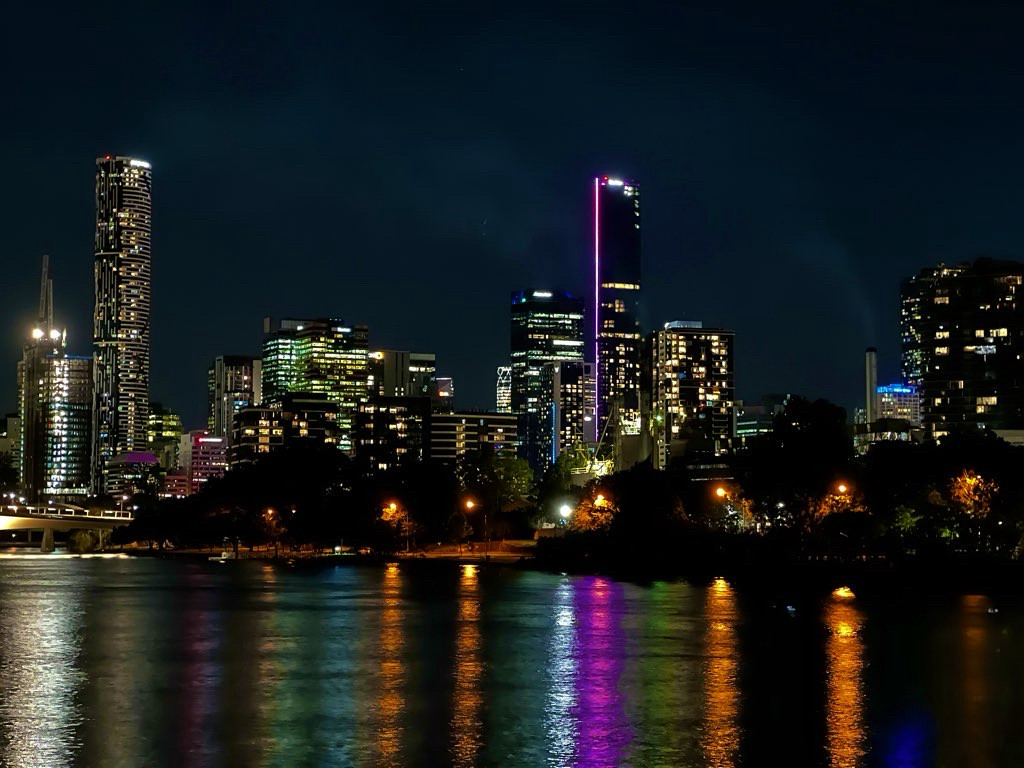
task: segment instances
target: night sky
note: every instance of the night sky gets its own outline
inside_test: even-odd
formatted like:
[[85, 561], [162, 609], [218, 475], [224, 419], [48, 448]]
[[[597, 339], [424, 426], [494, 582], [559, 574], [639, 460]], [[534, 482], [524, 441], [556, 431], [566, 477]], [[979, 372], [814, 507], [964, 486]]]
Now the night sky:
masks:
[[262, 316], [336, 316], [370, 325], [371, 345], [437, 352], [439, 373], [455, 376], [458, 406], [494, 407], [494, 368], [508, 356], [508, 294], [515, 288], [587, 289], [590, 179], [598, 173], [623, 175], [641, 184], [644, 245], [643, 321], [646, 331], [667, 320], [692, 319], [736, 329], [738, 396], [749, 399], [784, 390], [859, 405], [864, 346], [879, 346], [881, 380], [898, 375], [898, 280], [929, 264], [985, 256], [1024, 256], [1024, 101], [1021, 94], [1020, 12], [914, 5], [915, 9], [820, 1], [799, 6], [661, 6], [622, 2], [495, 12], [486, 5], [246, 3], [211, 11], [205, 2], [177, 2], [164, 11], [98, 4], [63, 12], [45, 4], [17, 4], [3, 24], [5, 179], [0, 195], [4, 236], [1, 293], [6, 376], [0, 377], [0, 411], [15, 410], [15, 363], [36, 310], [40, 254], [51, 254], [58, 319], [69, 327], [71, 353], [91, 352], [94, 157], [126, 153], [152, 161], [154, 183], [153, 398], [181, 411], [189, 428], [204, 422], [206, 369], [214, 355], [258, 352]]

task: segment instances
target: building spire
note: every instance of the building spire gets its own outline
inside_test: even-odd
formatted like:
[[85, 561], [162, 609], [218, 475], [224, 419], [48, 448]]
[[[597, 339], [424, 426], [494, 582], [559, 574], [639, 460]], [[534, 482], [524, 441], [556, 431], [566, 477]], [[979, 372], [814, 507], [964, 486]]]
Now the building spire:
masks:
[[53, 292], [52, 277], [50, 273], [48, 255], [44, 254], [42, 257], [42, 267], [40, 297], [39, 316], [39, 322], [42, 328], [47, 332], [53, 327]]

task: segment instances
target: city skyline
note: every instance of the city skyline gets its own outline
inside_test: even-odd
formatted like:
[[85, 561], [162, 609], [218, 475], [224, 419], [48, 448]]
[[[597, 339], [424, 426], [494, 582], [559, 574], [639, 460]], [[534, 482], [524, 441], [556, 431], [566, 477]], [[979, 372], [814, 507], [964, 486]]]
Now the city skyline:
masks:
[[[170, 11], [131, 8], [124, 23], [153, 31], [153, 44], [126, 76], [117, 118], [84, 94], [103, 77], [87, 18], [42, 25], [33, 9], [20, 9], [12, 24], [30, 32], [12, 41], [11, 56], [35, 61], [41, 48], [53, 53], [18, 79], [11, 104], [25, 119], [12, 132], [12, 172], [23, 182], [3, 199], [12, 221], [5, 292], [8, 358], [16, 357], [31, 318], [38, 256], [51, 254], [71, 340], [88, 338], [92, 301], [78, 287], [91, 282], [92, 157], [109, 152], [148, 159], [159, 170], [154, 251], [153, 397], [182, 412], [191, 427], [203, 424], [204, 373], [217, 354], [256, 354], [262, 316], [335, 316], [369, 324], [374, 345], [436, 351], [439, 365], [458, 382], [460, 406], [491, 406], [494, 368], [505, 359], [505, 293], [517, 285], [585, 293], [590, 237], [588, 197], [579, 191], [596, 172], [636, 179], [644, 190], [644, 273], [661, 279], [646, 282], [640, 320], [645, 331], [681, 316], [736, 330], [739, 398], [785, 389], [831, 399], [850, 409], [859, 402], [860, 350], [878, 346], [880, 381], [896, 380], [898, 369], [898, 281], [928, 265], [1019, 255], [1024, 238], [1012, 169], [1024, 159], [1017, 141], [1021, 119], [1005, 94], [1017, 52], [1004, 31], [1016, 28], [1020, 10], [991, 10], [966, 22], [937, 8], [930, 14], [849, 8], [826, 20], [811, 6], [757, 11], [741, 22], [722, 9], [669, 9], [665, 19], [602, 6], [533, 25], [530, 13], [513, 11], [500, 23], [437, 9], [426, 17], [385, 19], [371, 9], [341, 20], [336, 9], [314, 26], [272, 8], [260, 22], [227, 18], [187, 3]], [[197, 17], [211, 40], [224, 36], [254, 42], [227, 60], [181, 42]], [[327, 279], [281, 281], [266, 276], [277, 258]], [[11, 377], [0, 386], [0, 400], [14, 406]], [[328, 40], [316, 30], [341, 26], [344, 35]], [[193, 319], [184, 307], [201, 299], [205, 311]], [[80, 116], [73, 132], [62, 118], [68, 109]], [[375, 62], [372, 76], [360, 74], [363, 60]], [[50, 29], [45, 46], [30, 31]], [[594, 104], [609, 110], [595, 121]], [[815, 360], [801, 351], [824, 349]]]

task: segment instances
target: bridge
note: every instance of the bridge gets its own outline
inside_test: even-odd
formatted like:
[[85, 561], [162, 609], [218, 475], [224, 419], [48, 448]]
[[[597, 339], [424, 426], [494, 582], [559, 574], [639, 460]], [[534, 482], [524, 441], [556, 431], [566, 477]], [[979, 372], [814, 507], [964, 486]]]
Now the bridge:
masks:
[[110, 530], [115, 527], [131, 523], [134, 518], [131, 511], [123, 510], [92, 510], [69, 504], [52, 504], [35, 506], [20, 504], [9, 504], [0, 506], [0, 530], [43, 530], [41, 552], [52, 552], [54, 547], [53, 534], [55, 530], [64, 531], [78, 529]]

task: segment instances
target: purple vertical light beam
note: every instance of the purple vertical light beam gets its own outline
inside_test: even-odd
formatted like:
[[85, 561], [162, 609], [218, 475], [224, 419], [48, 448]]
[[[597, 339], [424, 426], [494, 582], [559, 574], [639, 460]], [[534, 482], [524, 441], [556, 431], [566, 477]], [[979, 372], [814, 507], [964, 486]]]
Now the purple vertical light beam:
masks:
[[594, 331], [595, 335], [594, 374], [595, 406], [594, 439], [596, 443], [600, 438], [599, 378], [600, 374], [599, 351], [599, 312], [600, 306], [599, 291], [600, 279], [599, 275], [600, 263], [600, 235], [599, 202], [600, 178], [595, 176], [594, 181]]

